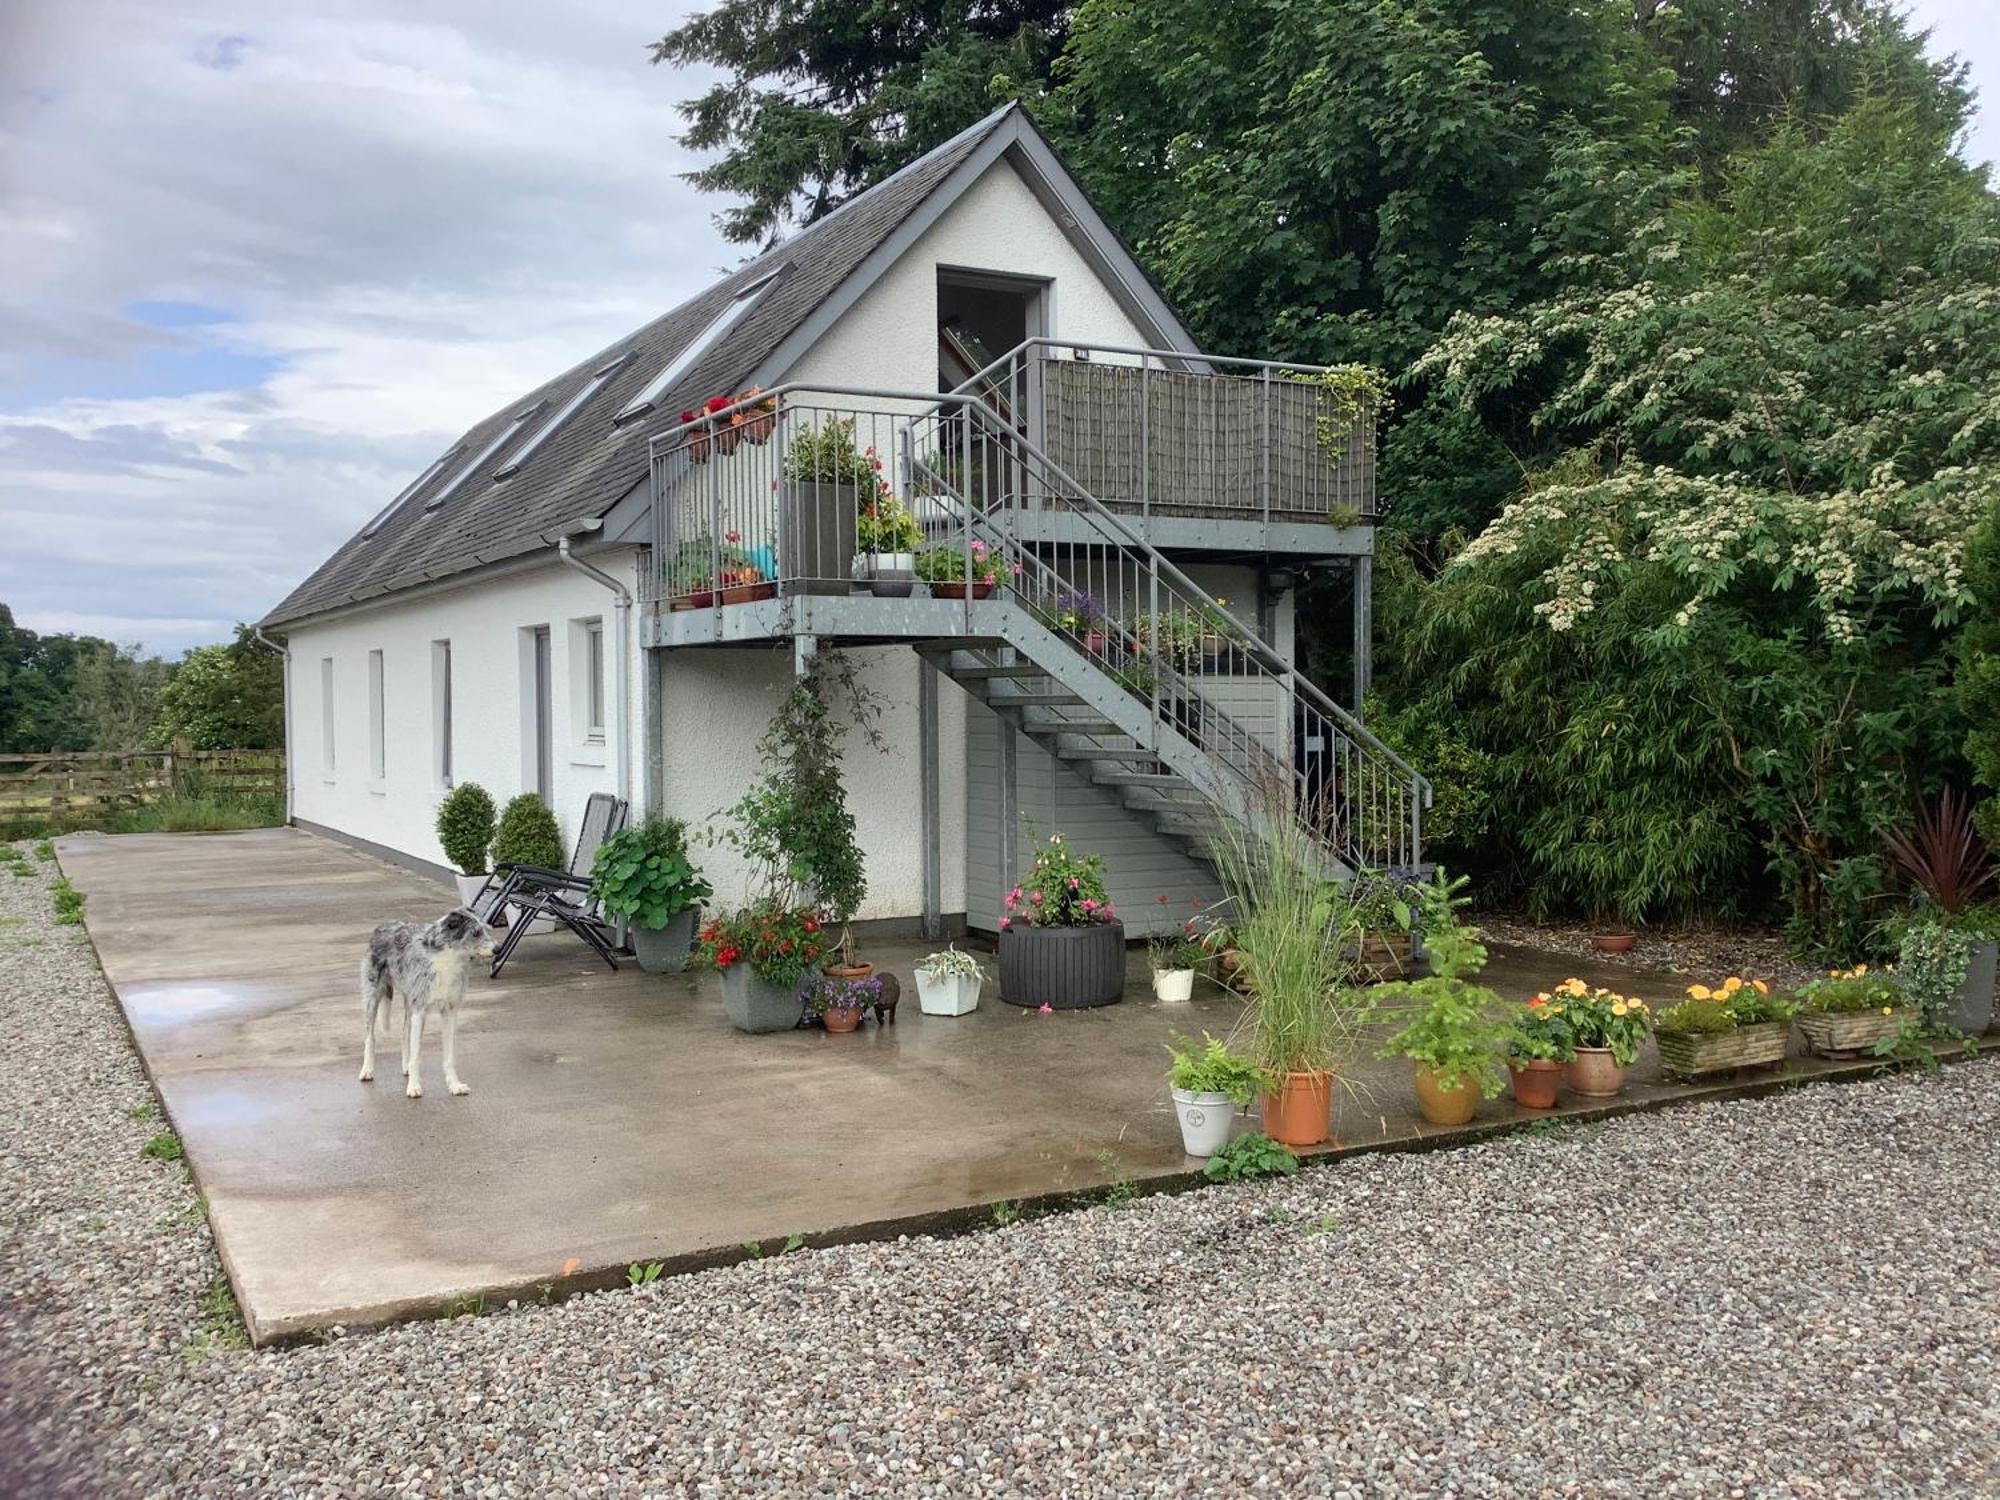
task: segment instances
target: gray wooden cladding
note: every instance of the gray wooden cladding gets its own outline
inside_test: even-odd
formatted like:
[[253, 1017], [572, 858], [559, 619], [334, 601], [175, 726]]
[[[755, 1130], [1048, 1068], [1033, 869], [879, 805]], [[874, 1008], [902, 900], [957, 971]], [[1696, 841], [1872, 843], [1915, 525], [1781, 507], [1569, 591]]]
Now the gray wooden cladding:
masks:
[[77, 820], [158, 799], [193, 781], [205, 791], [233, 795], [284, 795], [284, 753], [277, 751], [214, 750], [210, 751], [163, 750], [0, 755], [0, 825], [56, 819]]
[[1282, 376], [1195, 375], [1107, 362], [1043, 361], [1044, 446], [1055, 463], [1081, 488], [1114, 509], [1144, 508], [1165, 515], [1322, 521], [1346, 511], [1363, 518], [1375, 514], [1375, 414], [1368, 410], [1347, 437], [1338, 464], [1330, 462], [1318, 436], [1318, 422], [1334, 398], [1320, 386]]

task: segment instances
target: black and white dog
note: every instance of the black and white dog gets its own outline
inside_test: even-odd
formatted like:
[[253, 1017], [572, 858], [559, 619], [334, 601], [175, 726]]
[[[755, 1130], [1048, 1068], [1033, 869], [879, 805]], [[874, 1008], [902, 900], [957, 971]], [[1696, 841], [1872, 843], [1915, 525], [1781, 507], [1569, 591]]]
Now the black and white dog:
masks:
[[361, 969], [362, 995], [366, 1027], [360, 1081], [373, 1081], [377, 1011], [389, 1010], [397, 997], [403, 1002], [402, 1061], [407, 1098], [422, 1097], [420, 1049], [426, 1014], [435, 1007], [441, 1018], [444, 1075], [449, 1093], [464, 1096], [470, 1090], [458, 1077], [455, 1064], [456, 1009], [465, 989], [467, 966], [475, 959], [491, 959], [495, 947], [483, 919], [467, 908], [456, 909], [429, 925], [397, 921], [375, 927]]

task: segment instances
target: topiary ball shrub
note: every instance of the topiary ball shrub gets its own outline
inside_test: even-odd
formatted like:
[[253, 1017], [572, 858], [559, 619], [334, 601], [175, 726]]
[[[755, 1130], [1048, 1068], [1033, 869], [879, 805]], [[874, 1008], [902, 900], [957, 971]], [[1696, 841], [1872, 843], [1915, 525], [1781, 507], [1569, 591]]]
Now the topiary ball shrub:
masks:
[[496, 809], [490, 796], [479, 784], [468, 782], [454, 787], [440, 805], [436, 825], [438, 837], [449, 862], [461, 873], [470, 876], [484, 874], [487, 870], [488, 851], [495, 838]]
[[522, 793], [510, 801], [502, 813], [492, 847], [492, 857], [496, 868], [510, 864], [531, 865], [560, 871], [565, 867], [563, 838], [554, 815], [537, 793]]

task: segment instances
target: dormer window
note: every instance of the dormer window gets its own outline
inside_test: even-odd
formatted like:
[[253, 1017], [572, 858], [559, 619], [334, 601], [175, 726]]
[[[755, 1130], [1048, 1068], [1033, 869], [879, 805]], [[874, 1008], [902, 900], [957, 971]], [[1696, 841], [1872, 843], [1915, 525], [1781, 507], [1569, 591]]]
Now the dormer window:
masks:
[[716, 345], [728, 331], [742, 319], [757, 302], [775, 279], [775, 274], [758, 281], [735, 296], [614, 419], [622, 422], [652, 409], [661, 397], [691, 370], [698, 360]]

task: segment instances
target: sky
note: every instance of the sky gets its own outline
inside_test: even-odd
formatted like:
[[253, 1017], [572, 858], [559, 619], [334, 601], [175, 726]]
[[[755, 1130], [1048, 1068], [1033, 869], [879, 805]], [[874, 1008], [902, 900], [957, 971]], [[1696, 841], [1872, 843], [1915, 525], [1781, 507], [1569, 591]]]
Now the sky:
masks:
[[[677, 104], [709, 80], [652, 66], [644, 49], [689, 6], [596, 0], [0, 0], [0, 598], [29, 629], [94, 633], [173, 657], [265, 612], [475, 420], [702, 289], [741, 257], [712, 227], [716, 203], [679, 178], [697, 163], [675, 143]], [[1938, 52], [1959, 52], [1992, 102], [1967, 141], [1968, 158], [2000, 160], [2000, 50], [1988, 0], [1918, 0], [1910, 9]]]

